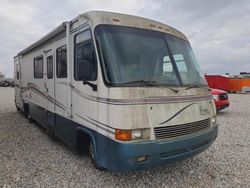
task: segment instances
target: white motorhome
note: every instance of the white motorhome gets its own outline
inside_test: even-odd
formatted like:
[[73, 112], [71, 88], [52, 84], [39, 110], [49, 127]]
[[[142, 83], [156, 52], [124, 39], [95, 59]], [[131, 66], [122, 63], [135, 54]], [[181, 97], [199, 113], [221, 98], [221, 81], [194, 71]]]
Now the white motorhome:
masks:
[[205, 80], [201, 73], [188, 40], [181, 32], [167, 25], [148, 19], [129, 15], [99, 11], [91, 11], [80, 15], [71, 21], [65, 22], [41, 39], [19, 53], [14, 57], [15, 75], [15, 103], [18, 109], [25, 113], [30, 120], [34, 120], [46, 128], [50, 132], [70, 146], [80, 152], [88, 152], [96, 167], [124, 171], [145, 169], [190, 157], [208, 148], [216, 138], [218, 130], [216, 122], [216, 111]]

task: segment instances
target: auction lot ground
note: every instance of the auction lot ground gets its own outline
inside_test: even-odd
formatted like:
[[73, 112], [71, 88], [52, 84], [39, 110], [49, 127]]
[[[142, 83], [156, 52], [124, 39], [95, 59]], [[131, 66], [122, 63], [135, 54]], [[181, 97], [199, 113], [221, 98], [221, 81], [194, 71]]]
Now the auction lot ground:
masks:
[[29, 124], [22, 114], [18, 113], [14, 105], [14, 90], [11, 88], [0, 88], [0, 187], [105, 187], [250, 187], [250, 94], [230, 94], [231, 107], [218, 114], [219, 132], [218, 138], [210, 148], [204, 152], [190, 159], [184, 161], [150, 170], [130, 173], [121, 173], [105, 171], [98, 171], [92, 166], [90, 160], [86, 157], [82, 157], [74, 152], [60, 141], [49, 136], [46, 131], [36, 124]]

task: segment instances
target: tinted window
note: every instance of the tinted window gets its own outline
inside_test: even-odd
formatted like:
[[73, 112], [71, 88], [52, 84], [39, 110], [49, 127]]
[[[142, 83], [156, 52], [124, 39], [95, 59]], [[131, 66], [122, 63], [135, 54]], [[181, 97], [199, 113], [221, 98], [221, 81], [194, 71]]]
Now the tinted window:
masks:
[[77, 73], [78, 72], [80, 72], [80, 70], [77, 70], [77, 65], [83, 61], [89, 61], [94, 64], [93, 68], [91, 76], [92, 75], [91, 81], [96, 80], [97, 75], [96, 71], [97, 73], [96, 63], [94, 53], [94, 49], [92, 40], [90, 30], [87, 30], [87, 31], [77, 34], [75, 38], [75, 60], [74, 64], [75, 70], [75, 75], [74, 73], [75, 80], [79, 80]]
[[171, 35], [165, 33], [143, 29], [120, 26], [108, 25], [98, 25], [95, 29], [96, 42], [100, 59], [100, 60], [104, 75], [104, 80], [107, 84], [117, 86], [121, 85], [128, 86], [144, 86], [145, 81], [148, 82], [153, 82], [161, 86], [164, 85], [168, 85], [180, 87], [192, 85], [194, 84], [204, 86], [206, 85], [201, 72], [193, 54], [190, 44], [186, 41]]
[[19, 65], [18, 63], [16, 66], [16, 77], [18, 81], [20, 77]]
[[169, 56], [164, 56], [163, 59], [163, 74], [172, 73], [173, 71], [173, 67], [171, 62]]
[[57, 66], [57, 77], [60, 78], [66, 78], [67, 76], [67, 50], [65, 45], [64, 47], [58, 48], [57, 51], [57, 57], [56, 61], [57, 63], [56, 62]]
[[53, 58], [54, 57], [51, 56], [47, 57], [47, 77], [48, 79], [52, 79], [53, 77]]
[[38, 57], [34, 59], [34, 78], [39, 79], [43, 78], [43, 57]]

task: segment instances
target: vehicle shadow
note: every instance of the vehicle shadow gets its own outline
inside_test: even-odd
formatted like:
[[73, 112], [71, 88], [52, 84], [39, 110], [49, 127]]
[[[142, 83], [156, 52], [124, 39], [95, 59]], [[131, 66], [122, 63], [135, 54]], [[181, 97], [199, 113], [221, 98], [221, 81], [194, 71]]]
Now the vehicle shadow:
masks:
[[230, 114], [230, 113], [229, 109], [225, 109], [225, 110], [217, 112], [217, 116], [229, 116]]
[[[122, 182], [129, 182], [129, 186], [133, 187], [139, 184], [142, 185], [142, 184], [148, 187], [154, 186], [155, 187], [162, 186], [164, 187], [168, 185], [174, 185], [172, 184], [178, 182], [182, 184], [181, 182], [186, 181], [185, 177], [188, 177], [194, 179], [198, 176], [196, 175], [202, 172], [201, 168], [205, 168], [203, 167], [208, 165], [204, 161], [204, 164], [198, 155], [195, 157], [191, 158], [181, 161], [173, 163], [147, 170], [144, 170], [132, 172], [106, 172], [110, 177], [116, 181], [112, 181], [114, 182], [119, 182], [119, 185], [122, 185]], [[210, 169], [212, 168], [211, 166]]]
[[45, 135], [47, 140], [48, 139], [53, 143], [61, 146], [66, 150], [70, 151], [73, 150], [69, 147], [62, 141], [53, 134], [52, 133], [47, 130], [49, 129], [47, 129], [38, 122], [32, 119], [32, 122], [29, 122], [28, 118], [26, 117], [24, 113], [20, 112], [18, 112], [12, 111], [14, 112], [9, 112], [9, 113], [5, 115], [10, 116], [21, 116], [23, 122], [24, 120], [25, 124], [23, 125], [28, 125], [33, 126], [39, 131], [43, 133], [44, 137]]

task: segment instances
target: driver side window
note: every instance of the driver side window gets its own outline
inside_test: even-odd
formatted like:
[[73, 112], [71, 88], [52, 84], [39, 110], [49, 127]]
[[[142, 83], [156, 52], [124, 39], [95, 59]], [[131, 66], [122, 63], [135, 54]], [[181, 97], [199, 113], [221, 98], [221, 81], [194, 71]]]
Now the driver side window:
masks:
[[164, 82], [170, 84], [175, 84], [179, 83], [176, 81], [178, 80], [173, 65], [174, 62], [172, 62], [169, 56], [165, 56], [163, 57], [162, 72], [162, 77], [164, 78]]
[[81, 80], [79, 76], [79, 75], [82, 70], [78, 70], [81, 66], [78, 65], [81, 64], [85, 61], [88, 61], [92, 63], [93, 64], [91, 72], [91, 77], [90, 81], [92, 81], [96, 80], [97, 76], [97, 64], [95, 58], [94, 46], [93, 43], [90, 30], [86, 30], [86, 31], [80, 33], [75, 36], [75, 46], [74, 53], [75, 51], [74, 70], [74, 74], [75, 80]]
[[173, 67], [171, 62], [169, 56], [164, 56], [163, 59], [163, 75], [172, 74], [173, 70]]

